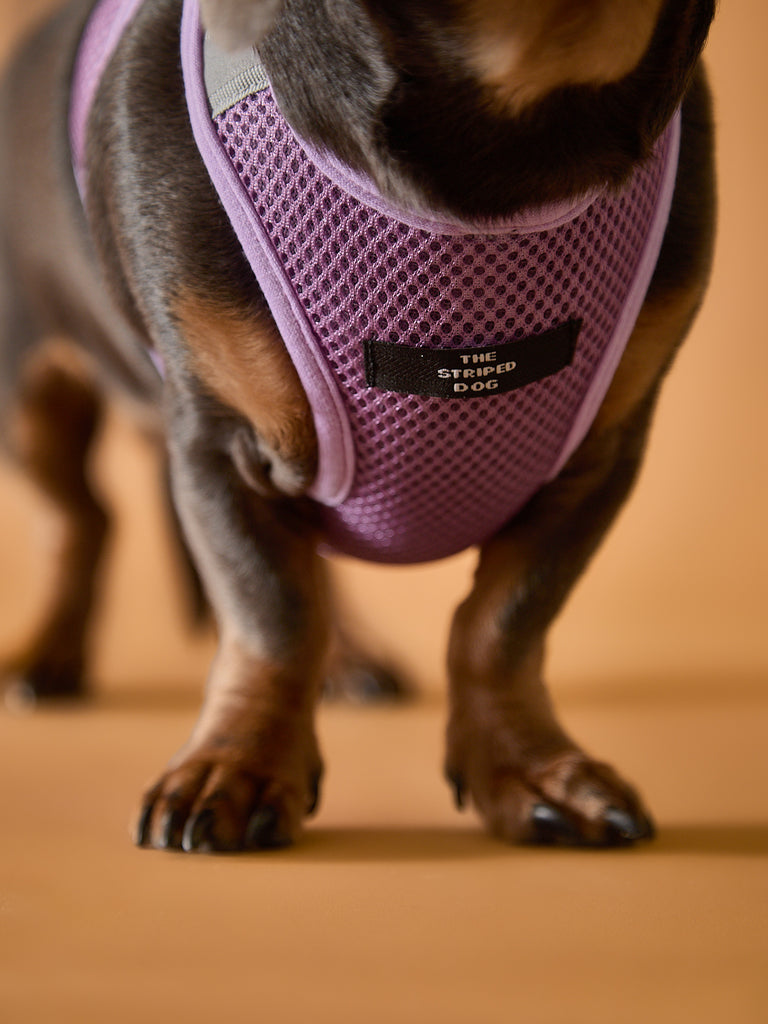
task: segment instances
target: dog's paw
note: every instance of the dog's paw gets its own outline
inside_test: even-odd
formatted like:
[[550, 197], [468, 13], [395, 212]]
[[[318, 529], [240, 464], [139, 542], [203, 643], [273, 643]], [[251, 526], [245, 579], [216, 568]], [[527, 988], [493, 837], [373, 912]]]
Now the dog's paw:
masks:
[[84, 679], [82, 659], [53, 660], [53, 659], [30, 661], [20, 659], [13, 663], [0, 667], [0, 689], [5, 706], [9, 711], [28, 711], [45, 702], [64, 700], [77, 700], [86, 696], [88, 692]]
[[576, 748], [553, 755], [520, 759], [493, 757], [494, 743], [488, 743], [485, 748], [463, 756], [449, 755], [446, 767], [446, 775], [454, 790], [457, 805], [461, 807], [469, 796], [492, 835], [510, 842], [553, 845], [607, 847], [628, 845], [654, 837], [654, 826], [637, 793], [609, 765], [592, 760]]
[[274, 849], [290, 845], [297, 837], [304, 817], [313, 813], [318, 805], [322, 767], [318, 757], [300, 772], [271, 773], [247, 760], [226, 762], [198, 755], [173, 767], [145, 794], [134, 830], [134, 840], [138, 846], [189, 852], [232, 852], [263, 849]]
[[402, 674], [396, 669], [372, 659], [351, 656], [336, 659], [332, 664], [324, 680], [323, 695], [327, 701], [343, 701], [354, 704], [369, 705], [387, 704], [404, 702], [412, 698], [413, 690]]

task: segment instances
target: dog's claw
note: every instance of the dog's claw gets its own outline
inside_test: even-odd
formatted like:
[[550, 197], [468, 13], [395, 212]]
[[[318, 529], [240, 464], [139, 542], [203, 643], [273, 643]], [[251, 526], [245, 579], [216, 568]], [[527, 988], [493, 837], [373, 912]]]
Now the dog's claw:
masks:
[[255, 849], [276, 849], [290, 844], [290, 839], [281, 834], [278, 830], [278, 813], [274, 807], [267, 807], [258, 810], [252, 815], [246, 830], [245, 843], [246, 848]]
[[309, 816], [313, 815], [319, 806], [321, 789], [322, 772], [318, 771], [310, 778], [310, 797], [307, 808], [306, 813]]
[[213, 838], [213, 827], [215, 823], [215, 811], [209, 807], [202, 810], [188, 820], [184, 829], [181, 843], [182, 849], [186, 852], [198, 851], [205, 852], [216, 849]]
[[160, 841], [159, 846], [163, 849], [180, 849], [185, 816], [185, 812], [177, 807], [171, 807], [165, 814], [162, 820], [160, 828]]
[[452, 789], [455, 805], [458, 810], [463, 810], [465, 806], [465, 796], [466, 784], [464, 778], [460, 773], [446, 770], [445, 776]]
[[634, 816], [629, 812], [616, 808], [608, 808], [603, 815], [604, 831], [602, 837], [589, 839], [582, 835], [574, 822], [569, 819], [556, 807], [540, 802], [534, 806], [531, 816], [532, 834], [529, 842], [544, 844], [584, 845], [591, 846], [614, 846], [629, 845], [638, 840], [651, 839], [655, 834], [652, 822], [644, 815]]
[[628, 844], [640, 840], [652, 839], [655, 835], [655, 829], [653, 823], [643, 814], [636, 816], [618, 808], [611, 807], [606, 810], [603, 816], [609, 841], [613, 841], [617, 844]]
[[532, 828], [530, 842], [540, 844], [561, 844], [574, 845], [580, 843], [580, 835], [573, 822], [568, 819], [561, 811], [551, 805], [540, 802], [533, 807], [531, 814], [530, 821]]
[[148, 801], [143, 808], [136, 825], [134, 833], [134, 842], [137, 847], [146, 847], [150, 845], [150, 832], [152, 815], [154, 808], [154, 801]]
[[657, 832], [655, 823], [652, 818], [644, 814], [642, 816], [643, 831], [639, 838], [643, 840], [652, 840], [656, 838]]

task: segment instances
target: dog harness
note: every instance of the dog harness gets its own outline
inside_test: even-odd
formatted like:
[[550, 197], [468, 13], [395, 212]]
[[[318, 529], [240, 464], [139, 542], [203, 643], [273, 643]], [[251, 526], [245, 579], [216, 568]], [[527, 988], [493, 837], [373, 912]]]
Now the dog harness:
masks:
[[[607, 391], [646, 294], [664, 237], [676, 177], [680, 128], [677, 114], [646, 161], [620, 192], [604, 190], [565, 204], [533, 209], [507, 222], [468, 226], [434, 214], [397, 208], [380, 196], [372, 182], [299, 138], [283, 118], [255, 50], [233, 57], [220, 54], [201, 30], [196, 0], [185, 0], [181, 31], [181, 58], [192, 130], [211, 179], [272, 312], [311, 404], [319, 446], [319, 468], [310, 495], [317, 503], [329, 549], [374, 561], [419, 562], [447, 556], [492, 537], [562, 467], [584, 438]], [[101, 0], [88, 22], [74, 73], [70, 124], [75, 172], [82, 194], [86, 185], [83, 157], [87, 115], [101, 75], [123, 32], [143, 0]]]

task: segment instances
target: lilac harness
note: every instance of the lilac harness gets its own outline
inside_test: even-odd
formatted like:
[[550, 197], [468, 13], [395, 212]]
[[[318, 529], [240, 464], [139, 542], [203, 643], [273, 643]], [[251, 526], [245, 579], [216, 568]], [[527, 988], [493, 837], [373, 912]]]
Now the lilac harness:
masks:
[[[205, 88], [210, 46], [203, 43], [196, 0], [185, 0], [182, 27], [182, 60], [192, 129], [211, 178], [266, 298], [311, 403], [319, 445], [319, 469], [310, 494], [319, 503], [328, 545], [335, 551], [375, 561], [418, 562], [446, 556], [491, 537], [561, 468], [585, 436], [606, 393], [642, 305], [659, 254], [674, 190], [679, 143], [679, 114], [660, 139], [653, 159], [638, 169], [621, 193], [602, 192], [556, 208], [536, 209], [507, 223], [472, 227], [394, 208], [363, 178], [299, 140], [282, 117], [256, 57], [238, 66], [216, 95]], [[101, 0], [86, 30], [74, 78], [71, 123], [75, 172], [82, 191], [85, 123], [99, 79], [124, 28], [142, 0]]]

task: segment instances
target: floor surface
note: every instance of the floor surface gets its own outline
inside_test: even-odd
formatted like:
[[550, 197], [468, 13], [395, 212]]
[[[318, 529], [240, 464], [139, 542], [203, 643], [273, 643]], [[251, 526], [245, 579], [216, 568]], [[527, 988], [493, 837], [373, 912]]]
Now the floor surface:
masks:
[[89, 710], [0, 719], [0, 747], [4, 782], [0, 799], [0, 1018], [7, 1024], [81, 1024], [143, 1020], [317, 1022], [481, 1024], [591, 1024], [763, 1022], [768, 1001], [768, 827], [765, 687], [745, 682], [729, 691], [712, 688], [693, 704], [686, 687], [668, 681], [666, 696], [574, 690], [561, 702], [566, 720], [590, 748], [616, 760], [641, 785], [659, 820], [660, 838], [642, 849], [594, 852], [508, 848], [484, 836], [471, 816], [459, 816], [439, 775], [443, 711], [436, 699], [393, 711], [325, 707], [320, 731], [329, 767], [322, 810], [295, 850], [221, 859], [137, 850], [128, 841], [127, 822], [141, 788], [192, 724], [193, 710], [174, 695], [116, 694]]

